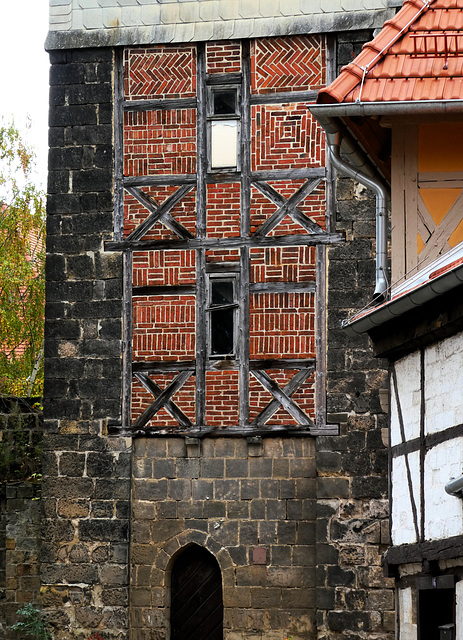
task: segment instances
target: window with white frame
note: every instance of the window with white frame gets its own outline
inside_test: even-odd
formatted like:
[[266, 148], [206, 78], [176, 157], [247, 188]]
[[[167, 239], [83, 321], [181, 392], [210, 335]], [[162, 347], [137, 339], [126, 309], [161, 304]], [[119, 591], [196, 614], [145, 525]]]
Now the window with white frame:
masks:
[[208, 143], [209, 149], [208, 166], [210, 170], [239, 169], [239, 145], [240, 121], [239, 86], [208, 86]]

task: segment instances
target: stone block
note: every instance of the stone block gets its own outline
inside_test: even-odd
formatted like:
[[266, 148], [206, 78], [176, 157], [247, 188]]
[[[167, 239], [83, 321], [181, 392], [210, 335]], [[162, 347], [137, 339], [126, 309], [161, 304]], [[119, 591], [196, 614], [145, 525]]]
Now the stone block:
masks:
[[248, 502], [234, 501], [227, 501], [226, 506], [227, 513], [227, 517], [231, 519], [248, 519], [250, 514], [250, 506]]
[[267, 512], [267, 518], [270, 520], [282, 520], [286, 518], [286, 501], [278, 500], [274, 499], [266, 500]]
[[251, 606], [254, 608], [262, 608], [267, 609], [272, 608], [281, 607], [282, 597], [282, 589], [275, 587], [256, 587], [250, 587], [251, 595]]
[[320, 477], [318, 480], [317, 492], [319, 499], [328, 498], [345, 498], [349, 497], [349, 481], [347, 478], [333, 477]]
[[260, 481], [256, 479], [243, 479], [240, 483], [240, 490], [241, 500], [252, 500], [260, 495]]
[[214, 483], [210, 480], [195, 479], [191, 481], [192, 485], [193, 499], [196, 500], [205, 500], [214, 498]]
[[249, 460], [249, 476], [255, 478], [272, 478], [272, 460], [267, 458], [253, 458]]
[[151, 531], [151, 539], [153, 543], [166, 541], [171, 538], [177, 535], [183, 531], [183, 520], [179, 520], [169, 519], [170, 520], [158, 521], [152, 522], [150, 527]]
[[292, 550], [290, 546], [282, 545], [272, 545], [270, 548], [270, 554], [271, 564], [277, 567], [287, 567], [291, 566], [292, 562]]
[[105, 519], [95, 519], [91, 520], [81, 520], [79, 523], [79, 535], [81, 540], [118, 542], [127, 541], [128, 537], [128, 523], [125, 521], [120, 521]]
[[209, 533], [214, 540], [223, 546], [234, 546], [238, 545], [239, 539], [239, 530], [237, 521], [231, 521], [211, 520], [209, 523]]
[[176, 464], [175, 477], [182, 478], [186, 478], [195, 479], [199, 478], [200, 474], [200, 462], [203, 462], [198, 458], [185, 458], [181, 459], [177, 459]]
[[180, 478], [178, 479], [173, 479], [169, 480], [168, 485], [168, 494], [170, 499], [175, 500], [190, 500], [192, 496], [192, 481], [184, 478]]
[[207, 458], [201, 460], [200, 470], [200, 474], [202, 478], [224, 478], [224, 471], [225, 467], [224, 460], [220, 459], [211, 459]]
[[150, 481], [146, 480], [135, 480], [134, 485], [134, 498], [142, 500], [163, 500], [167, 498], [167, 492], [168, 484], [167, 480], [163, 479], [161, 480], [154, 480]]
[[219, 479], [214, 482], [214, 498], [217, 500], [238, 500], [239, 498], [240, 489], [239, 480], [235, 479], [229, 480], [223, 480]]
[[249, 587], [240, 587], [235, 586], [231, 587], [224, 587], [223, 597], [224, 607], [228, 608], [237, 608], [241, 607], [245, 608], [249, 608], [251, 604], [251, 595]]
[[70, 519], [77, 518], [84, 518], [88, 516], [90, 509], [90, 504], [88, 500], [70, 499], [61, 499], [57, 501], [57, 512], [59, 516]]
[[227, 459], [225, 469], [225, 476], [229, 478], [244, 478], [248, 476], [248, 460], [244, 459]]
[[102, 478], [111, 476], [113, 472], [114, 462], [114, 458], [111, 453], [95, 452], [96, 453], [90, 452], [87, 456], [87, 475], [90, 477], [97, 477]]
[[275, 544], [277, 540], [276, 529], [277, 531], [277, 523], [273, 521], [258, 521], [258, 527], [259, 537], [258, 539], [260, 544], [268, 545], [271, 544]]
[[68, 477], [79, 477], [83, 476], [85, 465], [85, 455], [72, 452], [65, 452], [60, 455], [59, 460], [59, 469], [60, 475]]

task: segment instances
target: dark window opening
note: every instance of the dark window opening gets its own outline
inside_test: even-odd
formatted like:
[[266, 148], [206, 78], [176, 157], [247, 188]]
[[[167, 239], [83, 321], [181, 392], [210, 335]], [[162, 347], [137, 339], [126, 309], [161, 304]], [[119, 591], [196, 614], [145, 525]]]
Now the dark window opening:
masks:
[[215, 356], [233, 356], [235, 349], [235, 318], [237, 305], [235, 301], [235, 283], [234, 279], [220, 279], [210, 279], [210, 304], [208, 309], [209, 313], [210, 343], [210, 355]]
[[185, 550], [178, 558], [173, 566], [171, 584], [171, 640], [223, 640], [223, 605], [221, 571], [216, 559], [205, 549], [195, 544]]
[[236, 90], [223, 90], [219, 91], [213, 91], [213, 114], [218, 115], [235, 114], [237, 109], [237, 94]]
[[[455, 616], [455, 590], [450, 588], [437, 588], [435, 589], [424, 589], [418, 591], [418, 640], [449, 640], [449, 635], [453, 637], [453, 628]], [[442, 627], [447, 627], [447, 629], [442, 629]]]

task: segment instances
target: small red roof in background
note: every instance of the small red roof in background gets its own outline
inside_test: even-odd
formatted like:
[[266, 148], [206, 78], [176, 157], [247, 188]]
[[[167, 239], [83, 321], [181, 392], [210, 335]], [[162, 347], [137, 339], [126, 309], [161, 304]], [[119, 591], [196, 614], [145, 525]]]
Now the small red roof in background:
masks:
[[405, 0], [402, 8], [393, 19], [387, 21], [378, 36], [363, 47], [362, 51], [353, 62], [342, 68], [340, 74], [333, 83], [319, 93], [317, 103], [376, 102], [422, 100], [447, 100], [463, 98], [463, 0], [432, 0], [428, 3], [421, 0]]

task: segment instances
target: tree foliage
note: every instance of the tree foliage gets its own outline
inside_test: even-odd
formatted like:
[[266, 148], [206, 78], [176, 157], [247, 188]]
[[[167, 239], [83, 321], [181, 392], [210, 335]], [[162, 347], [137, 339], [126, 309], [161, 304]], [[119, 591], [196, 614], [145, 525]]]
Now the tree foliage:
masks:
[[43, 346], [44, 290], [45, 215], [44, 196], [33, 183], [34, 155], [13, 123], [2, 120], [0, 124], [0, 394], [22, 396], [41, 395], [43, 388]]

